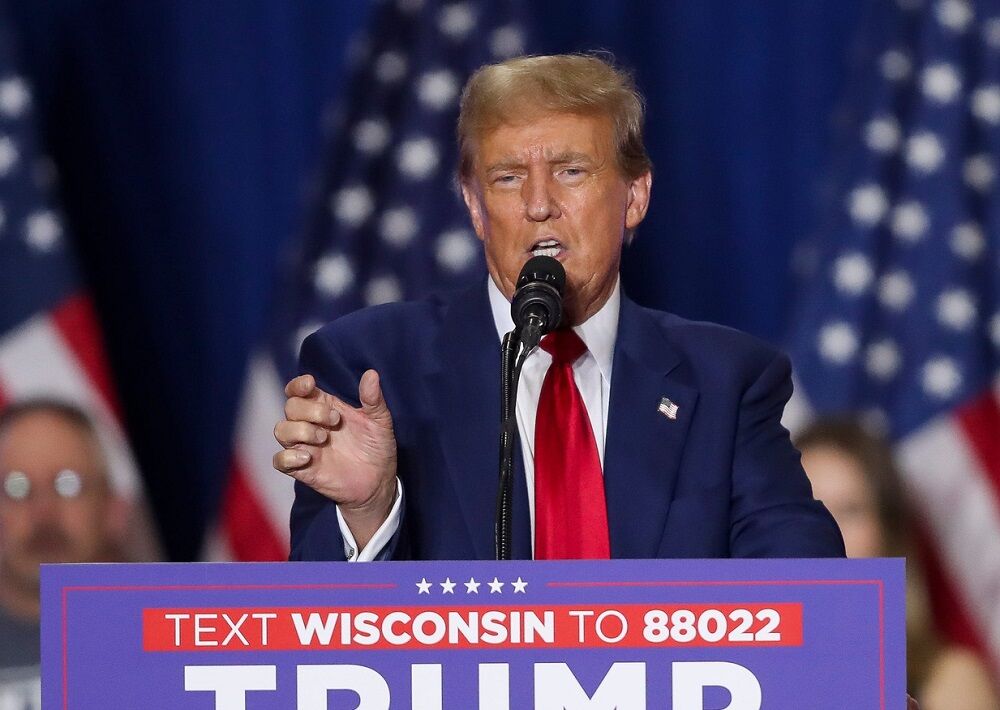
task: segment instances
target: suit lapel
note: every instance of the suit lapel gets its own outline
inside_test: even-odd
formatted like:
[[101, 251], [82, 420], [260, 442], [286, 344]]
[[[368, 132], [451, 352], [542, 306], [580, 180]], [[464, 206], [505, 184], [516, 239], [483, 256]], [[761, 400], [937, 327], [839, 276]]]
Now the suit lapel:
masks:
[[[477, 558], [492, 559], [494, 555], [493, 537], [498, 480], [500, 396], [500, 345], [484, 283], [461, 293], [447, 303], [432, 359], [435, 364], [426, 375], [428, 397], [431, 402], [449, 475]], [[520, 554], [523, 538], [530, 538], [524, 488], [524, 476], [519, 447], [515, 447], [515, 488], [514, 551]]]
[[[652, 558], [657, 554], [669, 509], [686, 436], [698, 396], [697, 391], [669, 375], [680, 362], [680, 357], [665, 339], [660, 326], [651, 315], [623, 296], [612, 376], [604, 471], [612, 556], [619, 558]], [[663, 396], [678, 406], [676, 419], [671, 419], [657, 410]]]

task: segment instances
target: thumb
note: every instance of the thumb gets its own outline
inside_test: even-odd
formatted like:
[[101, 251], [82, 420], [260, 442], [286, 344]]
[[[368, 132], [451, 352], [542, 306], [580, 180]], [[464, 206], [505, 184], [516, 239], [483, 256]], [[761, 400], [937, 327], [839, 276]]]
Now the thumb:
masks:
[[391, 422], [391, 416], [382, 392], [379, 375], [375, 370], [369, 369], [363, 374], [359, 384], [359, 398], [363, 412], [373, 419]]

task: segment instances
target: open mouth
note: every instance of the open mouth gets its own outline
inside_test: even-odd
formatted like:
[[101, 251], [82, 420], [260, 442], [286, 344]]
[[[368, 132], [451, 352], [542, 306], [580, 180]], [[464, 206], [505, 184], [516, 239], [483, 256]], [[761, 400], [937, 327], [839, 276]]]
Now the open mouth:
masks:
[[565, 249], [557, 239], [546, 239], [535, 243], [530, 250], [533, 256], [541, 256], [558, 257]]

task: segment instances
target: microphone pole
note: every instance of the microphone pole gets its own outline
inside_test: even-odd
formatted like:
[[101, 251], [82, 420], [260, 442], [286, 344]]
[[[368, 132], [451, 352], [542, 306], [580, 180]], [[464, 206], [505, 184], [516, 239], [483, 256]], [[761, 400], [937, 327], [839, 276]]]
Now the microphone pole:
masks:
[[495, 526], [495, 556], [497, 560], [511, 560], [514, 437], [517, 435], [516, 412], [516, 398], [519, 375], [525, 359], [538, 344], [542, 336], [558, 327], [562, 314], [562, 294], [565, 284], [565, 270], [556, 259], [546, 256], [537, 256], [529, 260], [521, 270], [511, 304], [511, 310], [515, 328], [504, 336], [501, 353], [501, 415], [499, 481]]

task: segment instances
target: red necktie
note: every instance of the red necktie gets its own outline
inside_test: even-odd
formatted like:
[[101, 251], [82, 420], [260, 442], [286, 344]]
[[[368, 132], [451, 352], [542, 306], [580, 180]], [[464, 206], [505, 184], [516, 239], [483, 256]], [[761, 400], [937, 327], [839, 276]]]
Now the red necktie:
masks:
[[602, 471], [592, 426], [582, 397], [574, 381], [572, 365], [588, 349], [572, 330], [560, 330], [547, 335], [541, 342], [541, 347], [552, 355], [554, 360], [544, 376], [536, 417], [534, 445], [535, 477], [535, 559], [608, 559], [610, 555], [607, 515]]

